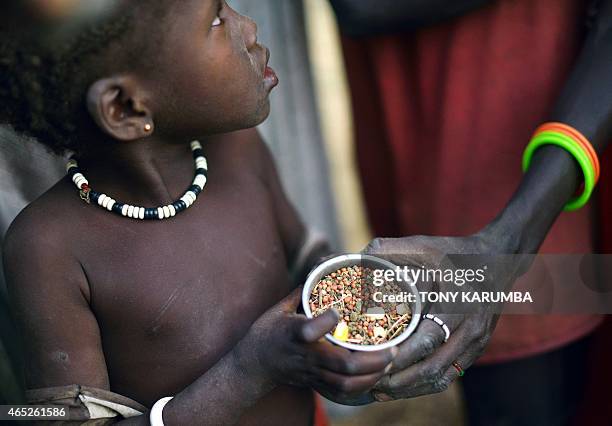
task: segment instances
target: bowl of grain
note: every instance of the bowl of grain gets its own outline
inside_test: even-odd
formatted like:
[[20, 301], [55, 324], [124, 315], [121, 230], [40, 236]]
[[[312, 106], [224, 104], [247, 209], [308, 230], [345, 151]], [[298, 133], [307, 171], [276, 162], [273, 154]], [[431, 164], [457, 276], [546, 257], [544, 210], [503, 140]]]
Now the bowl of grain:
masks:
[[320, 315], [329, 309], [335, 309], [341, 316], [335, 328], [324, 337], [333, 343], [354, 351], [378, 351], [395, 346], [407, 339], [415, 331], [421, 317], [422, 307], [416, 286], [408, 280], [382, 278], [385, 271], [396, 271], [397, 267], [393, 263], [374, 256], [359, 254], [346, 254], [329, 259], [317, 266], [307, 277], [302, 294], [302, 306], [307, 317], [312, 318]]

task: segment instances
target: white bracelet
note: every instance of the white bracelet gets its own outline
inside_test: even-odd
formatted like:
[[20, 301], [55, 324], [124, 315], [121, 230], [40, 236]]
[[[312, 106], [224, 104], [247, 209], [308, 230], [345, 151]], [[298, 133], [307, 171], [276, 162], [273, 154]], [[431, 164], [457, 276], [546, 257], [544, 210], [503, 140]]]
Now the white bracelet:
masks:
[[164, 426], [163, 417], [163, 409], [165, 406], [173, 397], [165, 397], [158, 400], [153, 406], [150, 412], [150, 426]]

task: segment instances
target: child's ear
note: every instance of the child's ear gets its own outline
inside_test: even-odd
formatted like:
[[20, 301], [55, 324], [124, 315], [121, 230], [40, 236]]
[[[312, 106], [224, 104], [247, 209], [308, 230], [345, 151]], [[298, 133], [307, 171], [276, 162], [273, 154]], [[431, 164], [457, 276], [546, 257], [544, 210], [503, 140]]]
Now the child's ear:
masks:
[[117, 140], [130, 141], [139, 139], [149, 136], [153, 130], [153, 122], [151, 110], [147, 107], [144, 93], [134, 81], [125, 77], [113, 77], [99, 80], [92, 84], [88, 91], [87, 98], [88, 109], [95, 122], [105, 132]]

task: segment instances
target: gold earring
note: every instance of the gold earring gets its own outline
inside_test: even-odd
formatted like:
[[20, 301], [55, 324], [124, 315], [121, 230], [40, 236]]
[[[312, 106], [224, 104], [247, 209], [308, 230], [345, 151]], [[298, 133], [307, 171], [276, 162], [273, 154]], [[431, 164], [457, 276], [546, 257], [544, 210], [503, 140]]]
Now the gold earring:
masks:
[[153, 129], [152, 128], [151, 124], [147, 123], [148, 124], [145, 124], [144, 128], [145, 132], [149, 132]]

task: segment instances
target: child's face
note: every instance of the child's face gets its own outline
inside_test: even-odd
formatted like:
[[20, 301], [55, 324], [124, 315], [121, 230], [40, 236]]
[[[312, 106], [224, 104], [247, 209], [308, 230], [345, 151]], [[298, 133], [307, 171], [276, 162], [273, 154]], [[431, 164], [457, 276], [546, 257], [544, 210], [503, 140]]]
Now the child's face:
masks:
[[223, 0], [184, 0], [171, 7], [165, 28], [155, 22], [148, 29], [152, 35], [157, 31], [164, 31], [160, 38], [159, 48], [152, 51], [157, 55], [156, 64], [145, 72], [145, 86], [149, 89], [156, 132], [170, 136], [196, 137], [255, 126], [264, 120], [269, 113], [269, 93], [278, 83], [277, 77], [268, 66], [269, 50], [257, 42], [257, 26], [253, 21], [230, 8]]

